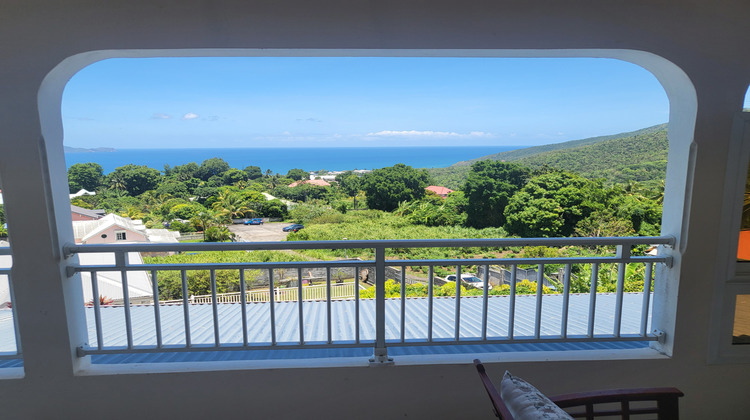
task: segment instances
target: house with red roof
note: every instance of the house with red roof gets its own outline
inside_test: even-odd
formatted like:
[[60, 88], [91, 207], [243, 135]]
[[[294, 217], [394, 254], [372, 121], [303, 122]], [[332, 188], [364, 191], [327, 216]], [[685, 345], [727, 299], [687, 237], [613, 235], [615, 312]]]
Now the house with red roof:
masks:
[[312, 180], [306, 180], [296, 181], [288, 185], [290, 188], [305, 184], [308, 184], [323, 187], [329, 187], [331, 184], [321, 179], [314, 179]]
[[443, 198], [446, 198], [448, 194], [449, 194], [455, 191], [448, 188], [440, 186], [429, 186], [425, 188], [428, 191], [434, 192], [434, 193]]

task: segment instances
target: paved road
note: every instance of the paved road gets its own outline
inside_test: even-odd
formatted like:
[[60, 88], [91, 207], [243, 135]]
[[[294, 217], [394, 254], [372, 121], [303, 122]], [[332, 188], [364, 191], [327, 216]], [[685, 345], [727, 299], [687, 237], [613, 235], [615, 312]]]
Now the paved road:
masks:
[[229, 230], [237, 235], [242, 241], [251, 242], [263, 242], [284, 241], [288, 233], [282, 231], [282, 228], [290, 225], [290, 223], [273, 222], [259, 225], [252, 225], [236, 224], [229, 226]]

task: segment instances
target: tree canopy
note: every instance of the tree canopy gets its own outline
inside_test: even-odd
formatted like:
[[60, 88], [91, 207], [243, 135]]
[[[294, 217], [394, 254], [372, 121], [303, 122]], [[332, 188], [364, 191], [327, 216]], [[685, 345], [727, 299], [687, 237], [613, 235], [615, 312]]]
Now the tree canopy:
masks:
[[464, 192], [468, 202], [466, 209], [467, 217], [466, 224], [475, 228], [491, 227], [501, 227], [505, 222], [504, 212], [509, 200], [517, 190], [521, 188], [529, 175], [529, 170], [517, 164], [486, 160], [473, 163], [464, 187]]
[[88, 162], [90, 163], [78, 163], [71, 166], [68, 170], [69, 189], [71, 193], [77, 192], [81, 189], [85, 189], [89, 191], [94, 191], [101, 185], [104, 180], [103, 170], [102, 166], [96, 163]]
[[338, 184], [339, 189], [345, 194], [349, 197], [353, 197], [353, 208], [357, 209], [356, 208], [356, 198], [358, 194], [362, 187], [362, 177], [352, 171], [346, 171], [336, 176], [336, 180]]
[[393, 166], [374, 170], [365, 176], [362, 188], [365, 192], [368, 208], [391, 211], [398, 207], [400, 202], [419, 199], [425, 195], [425, 189], [429, 184], [429, 176], [426, 170], [413, 168], [403, 164], [397, 164]]
[[195, 175], [197, 177], [205, 181], [209, 180], [212, 176], [221, 176], [222, 174], [230, 169], [230, 167], [228, 163], [222, 159], [217, 157], [215, 157], [210, 159], [204, 160], [201, 164]]
[[248, 178], [251, 180], [255, 180], [262, 177], [263, 173], [260, 167], [256, 166], [248, 166], [243, 170], [248, 174]]
[[559, 171], [544, 174], [530, 179], [527, 184], [511, 197], [504, 212], [507, 221], [506, 228], [509, 233], [525, 237], [573, 236], [577, 223], [590, 215], [594, 210], [603, 209], [606, 202], [605, 193], [600, 184], [577, 175]]
[[309, 173], [306, 171], [302, 169], [296, 168], [289, 170], [286, 176], [287, 177], [292, 179], [296, 181], [304, 180], [309, 178]]
[[137, 196], [148, 190], [155, 189], [159, 182], [160, 178], [160, 172], [155, 169], [139, 165], [129, 164], [124, 166], [116, 168], [114, 172], [110, 173], [108, 177], [110, 187], [116, 190], [123, 190], [132, 196]]

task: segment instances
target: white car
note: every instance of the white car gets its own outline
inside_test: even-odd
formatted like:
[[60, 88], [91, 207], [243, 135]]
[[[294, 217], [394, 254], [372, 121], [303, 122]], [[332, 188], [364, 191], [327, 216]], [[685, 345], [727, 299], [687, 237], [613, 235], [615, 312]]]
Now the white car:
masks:
[[[472, 274], [462, 274], [461, 277], [462, 282], [482, 290], [484, 281], [477, 277]], [[456, 275], [446, 275], [446, 281], [456, 281]], [[492, 290], [492, 285], [487, 283], [487, 290]]]

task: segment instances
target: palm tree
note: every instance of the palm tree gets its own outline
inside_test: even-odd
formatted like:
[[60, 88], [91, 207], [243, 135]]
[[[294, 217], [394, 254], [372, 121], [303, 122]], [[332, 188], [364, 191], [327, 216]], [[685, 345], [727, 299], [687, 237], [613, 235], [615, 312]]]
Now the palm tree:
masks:
[[204, 233], [204, 240], [212, 242], [224, 242], [232, 239], [233, 234], [229, 231], [227, 227], [222, 225], [209, 227]]
[[137, 207], [133, 206], [129, 206], [126, 210], [126, 212], [123, 216], [130, 218], [132, 220], [141, 219], [144, 217], [144, 213]]
[[199, 225], [204, 234], [204, 241], [206, 237], [206, 230], [211, 227], [215, 226], [219, 224], [219, 220], [215, 211], [210, 210], [206, 210], [208, 211], [201, 212], [196, 216], [191, 219], [191, 223], [195, 225]]
[[657, 193], [651, 198], [654, 199], [659, 205], [663, 204], [665, 187], [665, 180], [661, 180], [661, 182], [658, 188]]
[[640, 190], [640, 186], [638, 182], [633, 180], [630, 180], [625, 186], [625, 192], [632, 194], [636, 193]]
[[229, 189], [224, 189], [220, 194], [217, 200], [213, 205], [213, 209], [228, 218], [239, 218], [243, 216], [247, 213], [252, 213], [253, 211], [248, 207], [246, 202], [240, 194], [231, 192]]
[[110, 175], [109, 182], [109, 187], [117, 192], [118, 196], [126, 189], [126, 185], [125, 180], [121, 174], [115, 172]]

